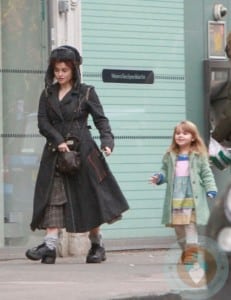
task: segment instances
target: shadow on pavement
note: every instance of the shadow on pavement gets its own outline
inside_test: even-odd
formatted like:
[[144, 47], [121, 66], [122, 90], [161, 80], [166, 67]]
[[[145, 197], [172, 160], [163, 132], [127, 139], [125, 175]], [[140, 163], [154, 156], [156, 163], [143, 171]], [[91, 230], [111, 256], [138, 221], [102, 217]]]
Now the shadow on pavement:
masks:
[[[157, 296], [153, 295], [147, 296], [131, 297], [127, 298], [119, 298], [119, 300], [182, 300], [181, 296], [180, 296], [176, 294], [167, 294], [165, 295], [161, 295]], [[111, 299], [114, 300], [118, 300], [116, 299]]]

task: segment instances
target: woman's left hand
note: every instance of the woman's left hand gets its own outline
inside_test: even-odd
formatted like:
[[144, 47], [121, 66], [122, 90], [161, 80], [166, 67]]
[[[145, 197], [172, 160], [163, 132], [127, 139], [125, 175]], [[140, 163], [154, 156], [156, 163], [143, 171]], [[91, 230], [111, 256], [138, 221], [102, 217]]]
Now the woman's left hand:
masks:
[[109, 156], [111, 153], [111, 149], [108, 147], [103, 148], [102, 150], [106, 156]]
[[65, 142], [58, 145], [58, 150], [61, 152], [69, 152], [70, 150], [66, 143]]

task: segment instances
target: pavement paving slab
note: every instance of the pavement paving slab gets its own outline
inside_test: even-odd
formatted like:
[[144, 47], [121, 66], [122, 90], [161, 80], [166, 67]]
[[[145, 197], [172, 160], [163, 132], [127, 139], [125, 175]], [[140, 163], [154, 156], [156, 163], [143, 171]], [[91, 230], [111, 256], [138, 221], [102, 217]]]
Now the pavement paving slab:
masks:
[[23, 258], [19, 259], [3, 260], [0, 261], [0, 300], [6, 300], [20, 299], [25, 300], [44, 300], [63, 299], [68, 296], [68, 300], [106, 300], [119, 299], [131, 297], [138, 299], [152, 295], [160, 295], [169, 291], [168, 285], [164, 278], [163, 269], [163, 261], [165, 251], [153, 251], [134, 251], [108, 252], [106, 262], [99, 264], [85, 264], [85, 256], [57, 258], [55, 265], [46, 265], [39, 262], [31, 261]]
[[[196, 287], [197, 297], [190, 297], [191, 293], [195, 291], [195, 287], [191, 288], [189, 283], [185, 291], [184, 287], [174, 286], [172, 282], [181, 272], [177, 269], [177, 264], [171, 262], [172, 254], [170, 255], [169, 249], [149, 249], [145, 250], [113, 251], [107, 253], [107, 260], [100, 264], [85, 264], [86, 256], [80, 256], [58, 257], [55, 264], [51, 265], [43, 264], [39, 262], [29, 260], [24, 257], [24, 253], [11, 255], [6, 259], [0, 254], [0, 300], [13, 300], [17, 299], [24, 300], [131, 300], [206, 300], [210, 298], [205, 296], [204, 288]], [[231, 287], [230, 276], [226, 284], [229, 288], [227, 294], [226, 289], [222, 290], [218, 297], [211, 298], [213, 300], [230, 300]], [[186, 277], [180, 280], [188, 282], [190, 272], [183, 272]], [[193, 277], [196, 283], [197, 277]]]

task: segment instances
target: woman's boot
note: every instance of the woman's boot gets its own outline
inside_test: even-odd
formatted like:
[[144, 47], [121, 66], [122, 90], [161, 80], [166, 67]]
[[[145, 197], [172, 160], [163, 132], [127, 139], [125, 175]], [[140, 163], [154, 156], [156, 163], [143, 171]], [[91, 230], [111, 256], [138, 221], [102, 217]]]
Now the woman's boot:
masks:
[[86, 262], [89, 263], [100, 263], [106, 260], [106, 256], [105, 249], [104, 247], [99, 245], [100, 244], [91, 244], [91, 247], [87, 255]]
[[44, 243], [40, 245], [31, 249], [28, 249], [25, 254], [28, 259], [36, 261], [41, 259], [41, 263], [50, 264], [54, 264], [56, 259], [56, 249], [50, 250], [45, 243]]
[[100, 263], [106, 260], [106, 255], [104, 246], [102, 240], [102, 235], [98, 233], [97, 235], [90, 233], [89, 236], [89, 238], [91, 242], [91, 247], [89, 251], [88, 252], [86, 260], [87, 263]]

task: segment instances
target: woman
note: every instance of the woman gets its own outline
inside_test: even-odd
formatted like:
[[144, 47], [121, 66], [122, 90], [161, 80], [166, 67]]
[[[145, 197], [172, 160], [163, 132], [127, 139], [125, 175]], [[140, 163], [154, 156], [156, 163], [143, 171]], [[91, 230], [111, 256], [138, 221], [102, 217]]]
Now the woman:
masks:
[[[67, 232], [89, 232], [89, 238], [92, 244], [86, 259], [86, 263], [100, 263], [106, 259], [105, 251], [99, 226], [104, 223], [111, 223], [121, 218], [121, 214], [128, 209], [128, 204], [106, 162], [102, 152], [107, 156], [111, 154], [114, 146], [114, 141], [109, 122], [105, 115], [97, 95], [93, 87], [81, 83], [80, 71], [81, 57], [74, 47], [64, 45], [55, 49], [51, 53], [45, 79], [45, 88], [40, 97], [38, 113], [38, 125], [40, 133], [47, 139], [42, 155], [35, 188], [33, 213], [31, 225], [31, 229], [46, 229], [46, 235], [42, 244], [26, 251], [26, 256], [32, 260], [39, 260], [43, 263], [55, 263], [56, 255], [56, 245], [58, 238], [58, 232], [60, 228], [66, 228]], [[81, 168], [73, 175], [67, 175], [59, 172], [57, 165], [57, 157], [60, 152], [70, 151], [70, 147], [65, 139], [67, 135], [77, 138], [80, 142]], [[87, 121], [90, 114], [99, 133], [102, 153], [92, 138]]]

